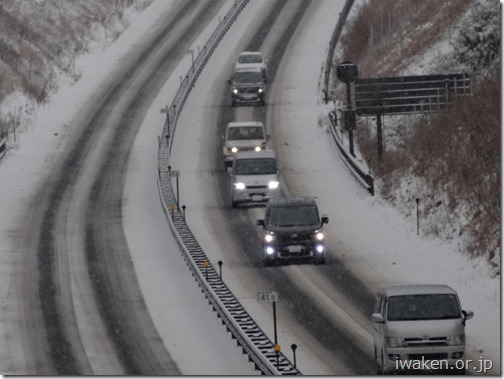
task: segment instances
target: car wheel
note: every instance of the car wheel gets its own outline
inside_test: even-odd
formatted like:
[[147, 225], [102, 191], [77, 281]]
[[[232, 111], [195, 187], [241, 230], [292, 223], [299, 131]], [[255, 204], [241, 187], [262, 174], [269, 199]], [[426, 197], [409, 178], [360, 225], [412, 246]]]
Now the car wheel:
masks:
[[261, 100], [260, 104], [262, 105], [260, 106], [265, 106], [266, 104], [265, 100], [263, 100], [265, 99]]
[[238, 203], [233, 201], [232, 202], [232, 208], [234, 209], [238, 207]]

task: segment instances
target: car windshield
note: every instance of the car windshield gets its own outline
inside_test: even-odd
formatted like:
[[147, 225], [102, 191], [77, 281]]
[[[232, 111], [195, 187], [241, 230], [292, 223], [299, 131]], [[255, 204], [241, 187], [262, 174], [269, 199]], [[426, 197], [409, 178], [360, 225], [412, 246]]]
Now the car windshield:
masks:
[[262, 74], [258, 71], [245, 71], [241, 72], [236, 72], [234, 76], [234, 82], [240, 84], [258, 83], [262, 83], [263, 79]]
[[423, 294], [421, 295], [407, 295], [390, 297], [388, 308], [388, 321], [419, 320], [452, 319], [460, 318], [459, 304], [455, 295], [447, 294]]
[[257, 140], [264, 139], [263, 129], [260, 127], [243, 126], [245, 127], [230, 127], [228, 131], [228, 140]]
[[238, 59], [238, 63], [262, 63], [262, 56], [258, 54], [242, 54], [244, 55], [240, 55]]
[[289, 205], [287, 206], [279, 206], [271, 207], [270, 210], [268, 220], [268, 225], [273, 226], [311, 226], [320, 224], [317, 207], [314, 205]]
[[235, 175], [261, 175], [276, 174], [277, 172], [276, 160], [273, 158], [252, 158], [248, 159], [237, 159], [235, 163]]

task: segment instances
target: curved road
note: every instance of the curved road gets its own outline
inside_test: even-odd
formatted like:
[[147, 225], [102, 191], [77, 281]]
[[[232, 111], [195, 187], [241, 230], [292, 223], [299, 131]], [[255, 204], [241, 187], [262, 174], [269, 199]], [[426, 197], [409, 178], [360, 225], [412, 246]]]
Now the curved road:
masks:
[[11, 351], [15, 352], [16, 367], [25, 367], [17, 374], [84, 375], [107, 373], [137, 375], [181, 374], [161, 341], [144, 303], [131, 260], [123, 230], [121, 215], [121, 202], [129, 151], [149, 105], [193, 41], [213, 18], [223, 4], [224, 0], [194, 1], [175, 2], [162, 24], [156, 25], [142, 46], [136, 46], [113, 75], [81, 110], [72, 122], [72, 129], [57, 163], [40, 186], [26, 212], [16, 244], [17, 268], [15, 282], [16, 302], [13, 306], [18, 319], [13, 333], [21, 338], [9, 341]]
[[[124, 233], [122, 214], [125, 174], [131, 147], [148, 107], [191, 44], [223, 4], [225, 0], [193, 1], [176, 2], [163, 24], [155, 26], [146, 43], [134, 48], [120, 67], [80, 111], [73, 121], [58, 161], [39, 186], [24, 215], [16, 241], [15, 301], [8, 305], [16, 320], [13, 333], [21, 338], [7, 341], [20, 374], [71, 375], [85, 374], [176, 375], [181, 373], [160, 338], [142, 296]], [[257, 253], [259, 238], [255, 220], [263, 215], [260, 208], [231, 209], [227, 189], [227, 176], [223, 170], [221, 152], [223, 127], [231, 120], [255, 119], [264, 121], [272, 137], [270, 142], [281, 155], [284, 144], [281, 128], [273, 126], [282, 124], [282, 87], [289, 62], [291, 48], [303, 27], [317, 21], [315, 17], [323, 3], [318, 0], [275, 0], [263, 2], [254, 19], [235, 23], [233, 31], [241, 36], [234, 46], [219, 57], [220, 66], [207, 65], [204, 75], [212, 84], [204, 104], [205, 124], [220, 126], [203, 130], [199, 161], [190, 160], [188, 146], [178, 130], [172, 156], [175, 167], [197, 174], [183, 183], [184, 187], [197, 182], [197, 188], [211, 189], [200, 194], [204, 203], [195, 233], [196, 237], [207, 232], [212, 240], [209, 246], [212, 261], [221, 257], [241, 285], [231, 289], [244, 299], [244, 306], [261, 289], [275, 290], [282, 294], [282, 327], [286, 335], [302, 347], [303, 356], [311, 361], [310, 374], [368, 374], [373, 372], [372, 352], [369, 343], [369, 323], [367, 319], [373, 299], [366, 286], [338, 258], [332, 250], [326, 266], [296, 265], [264, 268]], [[262, 108], [244, 107], [231, 109], [226, 84], [235, 57], [241, 50], [261, 50], [268, 60], [269, 84], [268, 106]], [[287, 175], [291, 169], [287, 160], [282, 162], [283, 182], [286, 193], [297, 194], [296, 180]], [[261, 318], [263, 313], [251, 310], [260, 325], [270, 325], [270, 319]]]

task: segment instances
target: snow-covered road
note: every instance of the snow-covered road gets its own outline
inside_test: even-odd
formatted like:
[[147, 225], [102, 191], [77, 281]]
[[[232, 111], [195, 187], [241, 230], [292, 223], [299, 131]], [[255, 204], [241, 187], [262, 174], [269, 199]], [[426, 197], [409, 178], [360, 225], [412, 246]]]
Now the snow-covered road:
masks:
[[[378, 198], [372, 198], [352, 180], [341, 162], [327, 132], [325, 115], [329, 109], [321, 103], [320, 79], [328, 41], [343, 1], [316, 1], [288, 46], [270, 93], [266, 124], [282, 165], [282, 180], [289, 194], [313, 196], [330, 219], [327, 229], [330, 254], [327, 270], [314, 266], [293, 266], [273, 268], [292, 280], [299, 280], [308, 294], [319, 293], [313, 301], [336, 321], [352, 329], [359, 346], [372, 350], [369, 328], [369, 316], [352, 307], [347, 300], [349, 293], [343, 290], [348, 284], [338, 282], [342, 277], [334, 277], [332, 284], [323, 273], [337, 266], [355, 274], [371, 293], [381, 285], [401, 283], [446, 283], [458, 291], [464, 308], [474, 310], [475, 318], [467, 323], [468, 357], [491, 359], [500, 371], [500, 279], [489, 277], [486, 263], [459, 255], [455, 241], [451, 244], [416, 236], [416, 220], [406, 220]], [[171, 102], [180, 80], [192, 63], [189, 53], [177, 66], [150, 108], [137, 135], [129, 160], [123, 202], [124, 229], [140, 286], [156, 329], [183, 374], [190, 375], [254, 375], [253, 366], [241, 353], [211, 310], [190, 274], [169, 230], [159, 203], [156, 181], [157, 153], [157, 136], [161, 131], [165, 116], [158, 111]], [[266, 13], [266, 1], [255, 0], [249, 4], [214, 54], [191, 94], [180, 119], [172, 155], [172, 166], [181, 171], [181, 202], [187, 205], [188, 224], [213, 262], [222, 259], [225, 282], [268, 334], [272, 335], [271, 309], [256, 302], [256, 292], [266, 281], [255, 282], [263, 268], [244, 263], [240, 255], [234, 253], [236, 246], [233, 238], [220, 233], [228, 230], [222, 205], [224, 195], [213, 190], [219, 188], [219, 174], [212, 166], [218, 146], [208, 146], [209, 142], [219, 140], [217, 126], [211, 123], [224, 105], [219, 99], [234, 56], [242, 49], [244, 36]], [[17, 283], [10, 281], [15, 271], [15, 245], [20, 212], [29, 204], [31, 190], [44, 176], [52, 160], [57, 160], [62, 144], [56, 135], [63, 135], [75, 114], [131, 47], [143, 42], [141, 37], [153, 23], [160, 22], [173, 5], [172, 1], [157, 0], [141, 14], [120, 38], [108, 50], [85, 57], [79, 62], [83, 75], [79, 82], [60, 91], [46, 108], [39, 110], [32, 128], [21, 135], [21, 142], [0, 164], [1, 239], [7, 242], [0, 246], [1, 309], [0, 332], [4, 341], [11, 342], [16, 339], [10, 328], [16, 320], [8, 305], [18, 293]], [[330, 351], [320, 353], [320, 345], [279, 302], [279, 340], [286, 354], [291, 343], [298, 344], [297, 358], [298, 366], [304, 374], [339, 374], [353, 372]], [[19, 344], [6, 343], [0, 347], [0, 372], [19, 373], [12, 357], [21, 358], [23, 350]], [[197, 51], [217, 24], [217, 17], [193, 43], [192, 50]], [[250, 220], [262, 217], [263, 208], [240, 212]], [[234, 116], [248, 118], [258, 114], [239, 108]], [[273, 43], [266, 40], [264, 44], [267, 56]], [[99, 367], [102, 357], [91, 357]], [[334, 365], [342, 368], [335, 372]]]

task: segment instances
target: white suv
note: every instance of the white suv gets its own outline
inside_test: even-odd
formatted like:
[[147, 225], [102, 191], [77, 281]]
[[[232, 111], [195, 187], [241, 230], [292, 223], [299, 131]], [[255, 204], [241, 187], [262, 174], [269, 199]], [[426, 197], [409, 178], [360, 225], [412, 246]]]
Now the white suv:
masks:
[[234, 157], [232, 167], [227, 170], [231, 175], [230, 187], [232, 206], [235, 209], [239, 204], [250, 203], [264, 203], [271, 199], [280, 197], [281, 193], [278, 175], [278, 167], [275, 154], [271, 149], [259, 152], [238, 152]]
[[267, 138], [263, 124], [261, 122], [253, 121], [248, 121], [246, 122], [230, 122], [226, 129], [223, 150], [224, 159], [226, 167], [231, 165], [235, 154], [238, 152], [247, 151], [252, 151], [259, 152], [265, 150]]
[[262, 71], [265, 79], [267, 78], [267, 67], [266, 62], [263, 58], [261, 53], [259, 52], [246, 51], [239, 54], [237, 61], [235, 65], [235, 70], [242, 68], [246, 68], [257, 67]]

